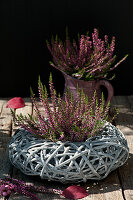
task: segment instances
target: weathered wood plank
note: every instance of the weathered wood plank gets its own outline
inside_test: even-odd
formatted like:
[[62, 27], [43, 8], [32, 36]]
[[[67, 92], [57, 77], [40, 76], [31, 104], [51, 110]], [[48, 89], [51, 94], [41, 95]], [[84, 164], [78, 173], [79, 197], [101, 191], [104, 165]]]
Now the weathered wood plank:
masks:
[[[17, 109], [16, 108], [15, 114], [18, 115], [21, 113], [24, 115], [32, 114], [33, 110], [32, 106], [32, 102], [31, 102], [30, 98], [23, 98], [25, 103], [25, 107], [24, 107]], [[12, 137], [18, 128], [21, 128], [13, 123], [12, 133]]]
[[[4, 178], [2, 177], [11, 175], [12, 171], [12, 166], [9, 160], [8, 151], [8, 145], [10, 141], [10, 137], [11, 129], [12, 120], [11, 118], [9, 109], [6, 108], [6, 106], [8, 99], [3, 99], [1, 100], [0, 101], [0, 178]], [[4, 197], [1, 197], [1, 200], [4, 200]]]
[[133, 128], [132, 117], [131, 118], [132, 114], [130, 107], [130, 104], [128, 98], [128, 96], [117, 96], [113, 98], [112, 103], [114, 105], [118, 108], [119, 112], [119, 113], [115, 121], [116, 121], [117, 125], [121, 126], [130, 127], [128, 128]]
[[[89, 196], [84, 198], [84, 200], [123, 200], [123, 197], [121, 188], [120, 183], [118, 177], [117, 171], [113, 171], [106, 179], [99, 181], [93, 181], [89, 182], [89, 180], [85, 185], [87, 190], [90, 195]], [[82, 184], [81, 185], [82, 187]]]
[[10, 109], [5, 107], [7, 106], [6, 105], [9, 99], [6, 99], [2, 101], [2, 104], [0, 118], [0, 127], [1, 135], [6, 134], [9, 136], [10, 136], [11, 132], [10, 133], [12, 124], [12, 119], [10, 111]]
[[133, 112], [133, 95], [129, 95], [131, 96], [128, 96], [128, 100], [130, 105], [130, 111]]
[[1, 114], [3, 106], [3, 105], [5, 102], [5, 98], [1, 99], [0, 100], [0, 114]]
[[0, 178], [2, 178], [2, 177], [10, 175], [12, 170], [12, 167], [9, 160], [8, 151], [8, 143], [10, 142], [10, 138], [9, 137], [5, 137], [4, 139], [4, 137], [0, 137]]
[[11, 126], [12, 121], [9, 109], [6, 108], [6, 106], [8, 99], [2, 99], [0, 102], [1, 113], [0, 114], [0, 177], [2, 177], [6, 175], [9, 175], [11, 171], [11, 165], [9, 161], [8, 154], [8, 143], [10, 142], [10, 138]]
[[119, 114], [116, 120], [117, 127], [123, 132], [127, 139], [128, 144], [130, 153], [128, 161], [123, 166], [119, 168], [119, 174], [123, 189], [124, 198], [127, 200], [129, 200], [133, 199], [133, 109], [132, 111], [133, 105], [133, 96], [131, 97], [115, 97], [114, 102], [114, 103], [118, 105], [119, 110]]
[[[29, 198], [23, 195], [17, 194], [11, 194], [9, 198], [9, 200], [29, 200]], [[5, 199], [4, 198], [4, 200], [5, 200]]]

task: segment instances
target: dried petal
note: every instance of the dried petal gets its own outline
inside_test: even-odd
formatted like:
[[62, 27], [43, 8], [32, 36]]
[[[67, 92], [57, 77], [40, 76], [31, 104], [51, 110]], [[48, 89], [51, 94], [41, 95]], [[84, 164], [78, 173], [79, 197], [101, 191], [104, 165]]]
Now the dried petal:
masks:
[[70, 186], [64, 190], [62, 194], [64, 197], [71, 199], [80, 199], [85, 197], [89, 195], [87, 191], [83, 188], [79, 186]]
[[6, 107], [9, 108], [15, 108], [13, 109], [21, 108], [25, 106], [24, 100], [20, 97], [15, 97], [11, 99], [10, 99], [7, 104]]

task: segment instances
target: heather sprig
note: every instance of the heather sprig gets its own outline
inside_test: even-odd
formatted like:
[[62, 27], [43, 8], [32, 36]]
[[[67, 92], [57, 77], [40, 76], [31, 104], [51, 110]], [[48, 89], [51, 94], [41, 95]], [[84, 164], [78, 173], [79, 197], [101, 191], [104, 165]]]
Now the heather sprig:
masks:
[[62, 194], [63, 191], [55, 189], [44, 187], [46, 186], [35, 186], [31, 184], [27, 184], [20, 180], [9, 177], [4, 177], [6, 178], [0, 179], [0, 195], [6, 198], [8, 198], [9, 197], [11, 193], [16, 193], [21, 194], [27, 197], [28, 197], [33, 200], [41, 200], [33, 193], [36, 192], [51, 193], [55, 193]]
[[87, 96], [84, 94], [83, 90], [81, 91], [77, 90], [77, 97], [75, 102], [73, 99], [73, 94], [69, 92], [68, 88], [65, 97], [64, 101], [56, 92], [52, 80], [52, 76], [50, 75], [49, 83], [50, 91], [51, 98], [52, 108], [51, 108], [46, 87], [45, 85], [44, 87], [39, 77], [38, 83], [39, 97], [42, 105], [47, 116], [42, 115], [38, 107], [33, 91], [31, 89], [31, 97], [34, 107], [36, 114], [36, 118], [30, 115], [26, 116], [21, 115], [17, 115], [12, 111], [14, 118], [18, 125], [34, 134], [35, 135], [45, 139], [49, 139], [53, 141], [85, 141], [88, 137], [96, 135], [102, 128], [104, 124], [108, 117], [108, 113], [110, 105], [109, 102], [106, 107], [103, 96], [103, 94], [100, 100], [97, 100], [97, 96], [95, 91], [93, 98], [89, 100]]
[[77, 43], [74, 39], [72, 43], [68, 36], [68, 32], [66, 35], [66, 39], [64, 43], [56, 36], [55, 41], [52, 36], [51, 45], [47, 40], [47, 46], [53, 58], [53, 62], [50, 62], [50, 65], [69, 75], [78, 79], [87, 80], [92, 80], [104, 78], [109, 78], [108, 73], [113, 70], [122, 62], [126, 59], [128, 55], [124, 56], [118, 63], [113, 66], [112, 65], [116, 59], [116, 55], [114, 55], [115, 45], [115, 37], [112, 37], [110, 44], [109, 44], [107, 35], [104, 36], [104, 40], [100, 39], [98, 31], [95, 27], [93, 34], [92, 32], [92, 37], [89, 37], [88, 34], [84, 35], [81, 35]]

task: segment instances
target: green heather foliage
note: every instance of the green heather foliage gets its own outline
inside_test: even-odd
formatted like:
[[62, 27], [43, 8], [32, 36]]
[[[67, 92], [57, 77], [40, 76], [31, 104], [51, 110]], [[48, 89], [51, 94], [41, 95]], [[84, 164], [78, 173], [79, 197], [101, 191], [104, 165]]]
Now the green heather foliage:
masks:
[[95, 92], [92, 99], [88, 101], [88, 97], [83, 93], [83, 89], [80, 93], [77, 88], [77, 97], [76, 104], [73, 100], [73, 93], [69, 94], [69, 88], [65, 95], [65, 101], [58, 95], [57, 95], [53, 85], [52, 79], [52, 75], [50, 75], [49, 83], [51, 99], [52, 109], [50, 105], [47, 90], [45, 85], [44, 87], [39, 77], [38, 83], [39, 95], [40, 101], [47, 115], [47, 117], [40, 113], [38, 106], [33, 92], [31, 88], [31, 97], [37, 117], [33, 119], [32, 115], [24, 116], [22, 114], [16, 115], [12, 110], [12, 113], [16, 123], [23, 128], [29, 131], [35, 135], [45, 139], [49, 139], [53, 141], [73, 141], [71, 142], [78, 141], [85, 141], [86, 139], [99, 133], [108, 117], [108, 112], [110, 107], [110, 103], [105, 107], [104, 97], [102, 95], [100, 100], [97, 100], [96, 94]]
[[122, 62], [126, 59], [128, 55], [121, 59], [118, 63], [113, 66], [112, 65], [116, 59], [116, 55], [114, 55], [115, 45], [115, 37], [112, 37], [110, 44], [109, 44], [107, 35], [104, 36], [104, 40], [103, 40], [99, 38], [99, 34], [97, 29], [94, 29], [94, 33], [92, 33], [92, 37], [89, 36], [88, 33], [86, 35], [82, 35], [78, 37], [78, 41], [77, 43], [74, 39], [72, 43], [68, 37], [68, 33], [66, 33], [66, 38], [65, 42], [61, 41], [56, 35], [56, 39], [52, 38], [50, 44], [47, 40], [47, 46], [53, 58], [53, 62], [50, 62], [51, 65], [59, 70], [64, 72], [69, 75], [78, 79], [87, 80], [92, 80], [104, 78], [110, 78], [110, 79], [114, 77], [114, 74], [112, 77], [108, 76], [108, 73], [113, 70]]

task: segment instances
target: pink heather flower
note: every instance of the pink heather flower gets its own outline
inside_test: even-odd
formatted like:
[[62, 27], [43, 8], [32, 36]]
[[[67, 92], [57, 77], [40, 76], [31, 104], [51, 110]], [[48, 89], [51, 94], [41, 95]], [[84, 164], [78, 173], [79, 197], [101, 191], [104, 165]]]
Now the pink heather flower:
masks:
[[[16, 115], [18, 116], [13, 115], [17, 124], [30, 132], [36, 136], [41, 137], [45, 139], [49, 139], [53, 141], [59, 141], [57, 140], [66, 141], [84, 141], [91, 135], [95, 135], [98, 128], [102, 128], [103, 124], [102, 122], [107, 118], [107, 112], [105, 112], [106, 106], [104, 109], [104, 99], [99, 100], [99, 105], [96, 106], [97, 98], [95, 93], [94, 96], [90, 102], [86, 101], [86, 97], [83, 92], [79, 92], [77, 96], [76, 105], [73, 100], [72, 94], [70, 94], [68, 89], [65, 95], [65, 100], [58, 96], [54, 88], [52, 81], [52, 76], [49, 81], [51, 100], [53, 110], [50, 108], [46, 87], [42, 85], [40, 78], [38, 85], [39, 89], [39, 97], [45, 112], [48, 115], [45, 117], [41, 115], [33, 94], [32, 95], [32, 99], [33, 103], [37, 116], [37, 120], [30, 116]], [[97, 122], [101, 121], [100, 126], [96, 127]], [[94, 106], [97, 109], [94, 113]], [[109, 108], [109, 103], [106, 107]]]
[[7, 192], [2, 192], [2, 196], [4, 197], [8, 196]]
[[1, 185], [0, 187], [0, 191], [4, 191], [5, 189], [5, 185]]
[[[52, 66], [69, 75], [76, 78], [86, 80], [93, 80], [106, 77], [107, 79], [107, 76], [110, 71], [115, 69], [119, 64], [125, 60], [126, 59], [123, 59], [116, 64], [115, 67], [112, 67], [112, 64], [115, 60], [116, 56], [115, 55], [113, 56], [115, 48], [115, 37], [113, 36], [110, 44], [109, 44], [107, 35], [104, 36], [104, 40], [102, 40], [99, 36], [98, 30], [95, 28], [93, 33], [92, 34], [92, 40], [89, 39], [91, 38], [87, 35], [81, 35], [78, 42], [74, 40], [72, 44], [70, 40], [67, 36], [67, 39], [63, 42], [57, 39], [56, 39], [54, 43], [52, 39], [51, 44], [51, 46], [47, 40], [47, 46], [53, 58], [53, 62], [50, 62], [51, 66]], [[103, 67], [104, 65], [104, 71], [103, 69], [102, 71]], [[112, 63], [112, 58], [113, 58], [113, 62]]]

